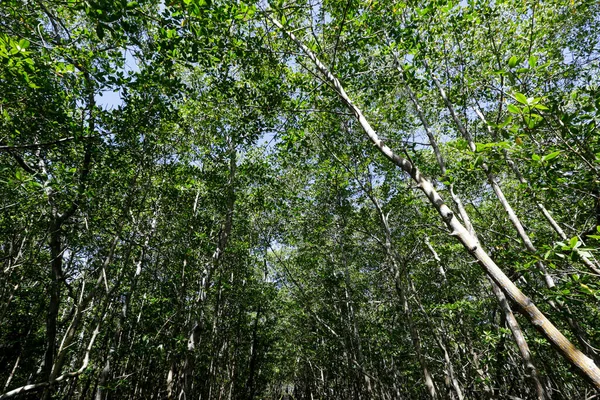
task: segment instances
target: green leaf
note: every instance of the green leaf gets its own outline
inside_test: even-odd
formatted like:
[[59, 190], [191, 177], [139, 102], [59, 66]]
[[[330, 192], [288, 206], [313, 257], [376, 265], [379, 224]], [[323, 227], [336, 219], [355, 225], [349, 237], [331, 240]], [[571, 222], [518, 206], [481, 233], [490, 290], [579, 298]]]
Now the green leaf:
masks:
[[521, 113], [520, 109], [516, 106], [512, 104], [509, 104], [507, 107], [508, 111], [515, 114], [519, 114]]
[[556, 151], [551, 153], [550, 153], [542, 157], [542, 161], [547, 161], [555, 158], [559, 156], [561, 152], [562, 151]]
[[511, 69], [512, 68], [516, 66], [518, 62], [518, 58], [516, 56], [512, 56], [508, 61], [508, 65]]
[[19, 51], [23, 52], [29, 47], [30, 43], [27, 39], [21, 39], [20, 41], [19, 39], [18, 45]]
[[530, 104], [529, 103], [527, 97], [521, 93], [515, 92], [514, 95], [515, 99], [520, 103], [526, 105]]
[[536, 161], [540, 161], [541, 159], [541, 157], [539, 155], [535, 154], [532, 155], [532, 160]]
[[594, 295], [595, 291], [594, 291], [588, 286], [586, 284], [580, 283], [580, 286], [585, 293], [592, 295]]
[[579, 241], [577, 236], [573, 236], [569, 241], [569, 247], [572, 249], [576, 247]]
[[485, 150], [491, 149], [495, 147], [505, 148], [509, 148], [510, 144], [508, 142], [504, 141], [502, 142], [498, 142], [484, 143], [486, 144], [480, 143], [476, 143], [476, 152], [487, 151]]
[[528, 65], [529, 63], [530, 68], [533, 68], [532, 69], [536, 67], [538, 58], [537, 56], [531, 55], [528, 60]]

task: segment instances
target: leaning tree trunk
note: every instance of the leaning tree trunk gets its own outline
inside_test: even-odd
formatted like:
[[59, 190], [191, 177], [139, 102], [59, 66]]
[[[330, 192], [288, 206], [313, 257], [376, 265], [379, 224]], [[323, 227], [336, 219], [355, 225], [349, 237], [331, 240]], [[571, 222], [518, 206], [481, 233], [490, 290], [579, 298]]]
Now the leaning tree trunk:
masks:
[[[492, 287], [492, 291], [497, 298], [515, 342], [517, 345], [530, 378], [536, 390], [538, 399], [543, 400], [545, 396], [543, 387], [539, 380], [539, 376], [531, 357], [530, 351], [521, 329], [503, 293], [494, 281], [488, 276]], [[422, 109], [419, 100], [405, 80], [405, 87], [421, 121], [434, 151], [438, 164], [443, 175], [446, 175], [445, 163], [434, 135]], [[477, 235], [468, 215], [459, 197], [455, 194], [451, 185], [450, 190], [451, 196], [469, 233], [477, 239]], [[474, 146], [472, 139], [468, 134], [456, 116], [454, 109], [447, 98], [440, 84], [436, 81], [436, 85], [440, 91], [441, 95], [456, 123], [467, 140], [470, 140], [469, 145]], [[439, 265], [440, 270], [443, 271], [439, 258], [426, 237], [425, 242]], [[514, 216], [516, 226], [522, 228], [520, 222], [506, 201], [502, 205], [508, 205], [507, 213]], [[496, 186], [499, 192], [499, 198], [505, 198], [497, 184]], [[399, 65], [397, 70], [404, 74]], [[527, 236], [525, 240], [531, 242]], [[396, 56], [396, 62], [399, 62]]]
[[425, 195], [439, 214], [449, 230], [451, 235], [457, 239], [480, 265], [490, 277], [519, 308], [523, 314], [544, 337], [554, 346], [561, 356], [595, 387], [600, 389], [600, 368], [588, 357], [578, 349], [559, 331], [537, 307], [506, 275], [479, 244], [477, 240], [460, 222], [438, 193], [432, 184], [411, 161], [400, 156], [392, 151], [378, 136], [360, 109], [353, 102], [347, 94], [339, 81], [308, 47], [303, 44], [294, 34], [286, 30], [279, 21], [268, 15], [273, 24], [283, 31], [311, 60], [328, 83], [331, 84], [342, 101], [354, 115], [369, 139], [379, 152], [401, 169], [407, 173]]

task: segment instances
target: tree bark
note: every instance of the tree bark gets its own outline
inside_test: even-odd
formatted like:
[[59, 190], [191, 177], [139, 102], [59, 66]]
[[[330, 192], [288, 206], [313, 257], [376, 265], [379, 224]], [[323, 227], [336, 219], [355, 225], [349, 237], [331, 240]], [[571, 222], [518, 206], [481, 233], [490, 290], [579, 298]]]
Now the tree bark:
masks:
[[[536, 389], [537, 395], [539, 400], [544, 400], [545, 396], [544, 390], [539, 380], [537, 370], [532, 361], [528, 346], [523, 335], [519, 325], [503, 293], [493, 280], [487, 276], [492, 286], [492, 290], [498, 301], [503, 312], [514, 339], [518, 347], [529, 375]], [[435, 153], [439, 165], [443, 175], [446, 174], [444, 159], [440, 152], [439, 148], [418, 100], [407, 82], [405, 86], [410, 98], [416, 109], [419, 117], [426, 131]], [[533, 248], [533, 245], [526, 234], [520, 222], [514, 213], [494, 179], [489, 179], [492, 185], [496, 194], [505, 208], [514, 225], [526, 244]], [[469, 144], [473, 149], [475, 146], [471, 137], [458, 119], [453, 107], [447, 98], [443, 89], [438, 81], [434, 78], [435, 83], [440, 92], [443, 99], [453, 118], [466, 140], [470, 140]], [[465, 210], [459, 197], [453, 193], [452, 187], [450, 187], [452, 197], [466, 226], [468, 231], [477, 239], [476, 233]], [[444, 276], [440, 260], [427, 238], [426, 243], [430, 250], [433, 254]], [[486, 167], [489, 178], [493, 178]], [[402, 72], [401, 68], [397, 69]]]
[[503, 272], [483, 249], [473, 235], [466, 230], [443, 200], [429, 180], [424, 177], [413, 163], [393, 152], [378, 136], [369, 123], [360, 109], [352, 102], [339, 81], [317, 57], [292, 33], [286, 30], [279, 22], [269, 15], [270, 20], [290, 38], [311, 60], [319, 71], [332, 86], [340, 98], [353, 114], [369, 139], [382, 155], [408, 174], [432, 204], [450, 231], [450, 235], [454, 236], [477, 261], [484, 270], [490, 277], [520, 309], [523, 314], [534, 326], [578, 372], [595, 387], [600, 389], [600, 368], [588, 357], [578, 349], [562, 334], [534, 304]]

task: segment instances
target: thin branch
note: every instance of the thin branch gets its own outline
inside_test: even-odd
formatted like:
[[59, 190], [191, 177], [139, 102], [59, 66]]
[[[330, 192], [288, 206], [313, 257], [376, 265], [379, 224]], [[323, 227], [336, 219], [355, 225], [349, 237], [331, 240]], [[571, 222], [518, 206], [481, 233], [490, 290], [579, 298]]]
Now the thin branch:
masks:
[[[8, 151], [20, 149], [31, 149], [49, 147], [74, 140], [76, 138], [72, 136], [72, 137], [63, 138], [55, 141], [49, 142], [18, 145], [9, 146], [7, 145], [0, 145], [0, 151]], [[84, 137], [84, 139], [91, 138], [91, 136], [87, 136], [89, 137]]]
[[331, 63], [332, 64], [331, 71], [335, 70], [336, 60], [337, 51], [341, 34], [342, 33], [346, 18], [348, 10], [350, 6], [352, 0], [348, 0], [345, 7], [341, 23], [337, 33], [336, 40], [334, 47], [333, 55]]

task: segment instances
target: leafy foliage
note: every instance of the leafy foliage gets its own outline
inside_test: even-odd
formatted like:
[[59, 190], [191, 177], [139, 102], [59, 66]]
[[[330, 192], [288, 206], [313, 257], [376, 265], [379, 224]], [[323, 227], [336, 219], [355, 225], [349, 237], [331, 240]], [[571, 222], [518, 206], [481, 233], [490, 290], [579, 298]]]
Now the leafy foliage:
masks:
[[[597, 255], [600, 227], [599, 47], [600, 6], [597, 2], [449, 1], [403, 2], [305, 0], [261, 2], [207, 0], [159, 1], [6, 1], [0, 7], [0, 360], [4, 398], [226, 398], [230, 399], [329, 398], [384, 399], [449, 398], [587, 398], [595, 393], [516, 310], [504, 307], [483, 273], [414, 185], [366, 140], [357, 119], [305, 51], [313, 52], [341, 83], [386, 145], [419, 167], [466, 225], [467, 214], [481, 246], [574, 344], [598, 364], [600, 297]], [[516, 324], [529, 346], [530, 360], [514, 342]], [[307, 49], [300, 48], [285, 31], [292, 33]]]

